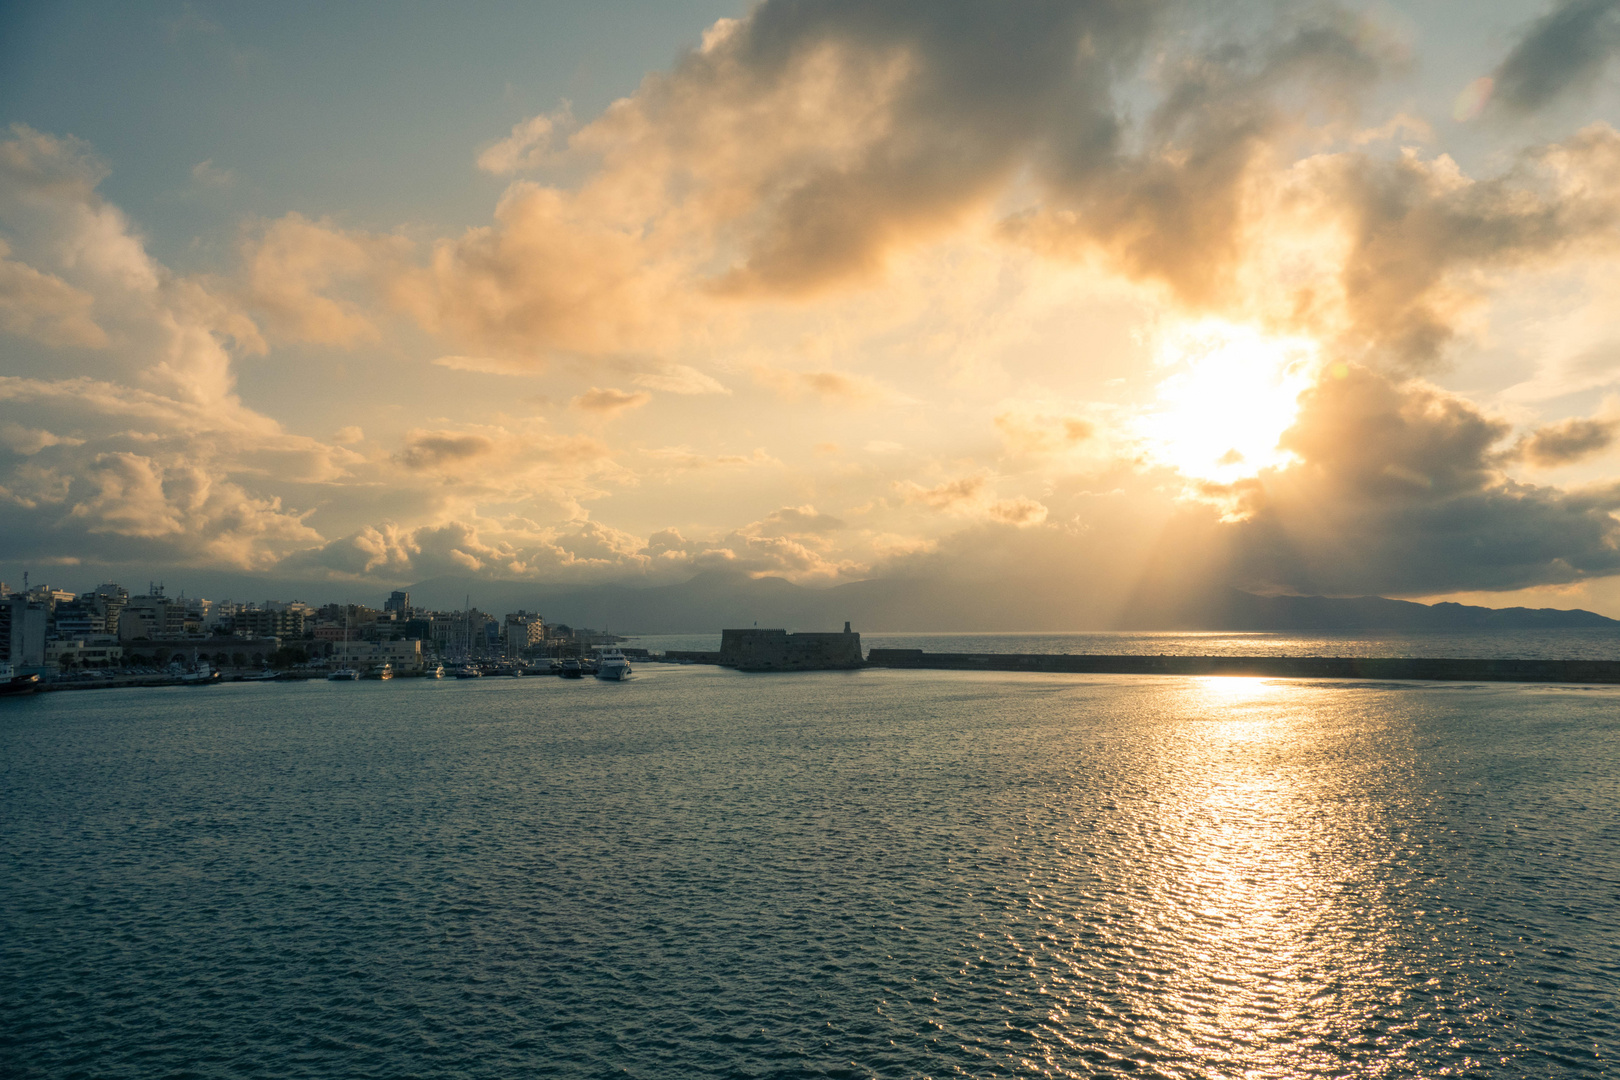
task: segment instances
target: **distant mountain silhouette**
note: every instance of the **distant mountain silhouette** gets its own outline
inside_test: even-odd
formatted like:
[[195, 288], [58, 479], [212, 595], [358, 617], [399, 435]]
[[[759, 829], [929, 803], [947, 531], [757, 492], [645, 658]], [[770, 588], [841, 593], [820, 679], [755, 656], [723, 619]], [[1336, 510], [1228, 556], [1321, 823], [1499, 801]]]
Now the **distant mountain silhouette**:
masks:
[[[725, 627], [767, 626], [799, 630], [836, 629], [849, 619], [858, 630], [963, 632], [1100, 628], [1097, 613], [1085, 609], [1085, 596], [1040, 589], [1035, 583], [986, 581], [958, 583], [916, 579], [874, 579], [822, 589], [802, 587], [777, 577], [753, 578], [738, 572], [710, 571], [678, 584], [646, 587], [619, 585], [556, 585], [450, 577], [431, 579], [409, 587], [416, 605], [445, 610], [459, 609], [468, 595], [475, 607], [498, 615], [521, 609], [540, 612], [548, 621], [641, 634], [714, 633]], [[1245, 631], [1354, 630], [1448, 631], [1620, 627], [1620, 621], [1582, 610], [1492, 608], [1446, 603], [1430, 605], [1378, 597], [1263, 596], [1225, 588], [1194, 597], [1170, 611], [1126, 613], [1119, 624], [1135, 629]]]
[[1534, 609], [1517, 607], [1499, 609], [1446, 602], [1429, 605], [1374, 596], [1331, 598], [1316, 596], [1261, 596], [1229, 589], [1210, 629], [1272, 631], [1311, 630], [1380, 630], [1447, 631], [1620, 627], [1620, 622], [1585, 610]]

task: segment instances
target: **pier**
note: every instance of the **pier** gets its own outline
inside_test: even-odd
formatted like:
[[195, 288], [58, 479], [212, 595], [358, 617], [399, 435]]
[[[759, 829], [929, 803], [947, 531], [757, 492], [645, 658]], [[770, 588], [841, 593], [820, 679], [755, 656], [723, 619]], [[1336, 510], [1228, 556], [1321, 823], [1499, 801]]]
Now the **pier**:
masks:
[[931, 653], [918, 649], [873, 649], [866, 660], [867, 667], [1093, 674], [1278, 677], [1285, 678], [1620, 684], [1620, 660], [1554, 660], [1467, 658], [1107, 655], [984, 653]]

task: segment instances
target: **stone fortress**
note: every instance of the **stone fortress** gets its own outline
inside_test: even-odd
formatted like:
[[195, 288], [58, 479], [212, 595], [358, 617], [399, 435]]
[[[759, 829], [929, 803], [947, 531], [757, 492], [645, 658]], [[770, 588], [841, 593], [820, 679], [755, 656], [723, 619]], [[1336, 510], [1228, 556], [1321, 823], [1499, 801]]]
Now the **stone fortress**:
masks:
[[850, 624], [846, 621], [843, 633], [790, 633], [781, 629], [723, 629], [718, 663], [722, 666], [753, 672], [860, 668], [864, 665], [859, 633], [850, 631]]

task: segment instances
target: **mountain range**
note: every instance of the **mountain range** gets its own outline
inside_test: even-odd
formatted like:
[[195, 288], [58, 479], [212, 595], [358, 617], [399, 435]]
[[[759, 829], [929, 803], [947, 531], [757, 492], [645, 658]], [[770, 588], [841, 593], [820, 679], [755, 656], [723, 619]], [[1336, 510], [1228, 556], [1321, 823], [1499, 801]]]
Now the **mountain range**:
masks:
[[[558, 585], [452, 577], [435, 578], [410, 586], [414, 605], [443, 610], [459, 609], [466, 603], [497, 615], [522, 609], [539, 613], [551, 622], [638, 634], [714, 633], [723, 628], [757, 625], [802, 630], [838, 629], [846, 620], [866, 632], [928, 631], [947, 632], [1108, 629], [1083, 607], [1083, 598], [1033, 592], [1004, 582], [942, 583], [934, 580], [876, 579], [821, 589], [800, 586], [781, 578], [711, 570], [679, 584], [645, 587], [618, 585]], [[1362, 630], [1449, 631], [1620, 627], [1620, 622], [1585, 610], [1492, 608], [1451, 603], [1426, 604], [1380, 597], [1264, 596], [1233, 589], [1218, 589], [1184, 600], [1171, 613], [1153, 616], [1153, 625], [1136, 625], [1129, 612], [1112, 623], [1134, 629], [1231, 631]]]

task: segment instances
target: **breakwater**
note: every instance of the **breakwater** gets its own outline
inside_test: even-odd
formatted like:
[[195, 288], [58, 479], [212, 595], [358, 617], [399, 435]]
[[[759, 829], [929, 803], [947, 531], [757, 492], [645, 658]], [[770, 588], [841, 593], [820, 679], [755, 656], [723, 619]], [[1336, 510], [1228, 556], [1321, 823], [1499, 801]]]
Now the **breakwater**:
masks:
[[1566, 660], [1473, 658], [1102, 655], [986, 653], [931, 653], [918, 649], [871, 649], [867, 667], [1042, 672], [1054, 673], [1216, 676], [1442, 681], [1488, 681], [1542, 683], [1620, 683], [1620, 660]]

